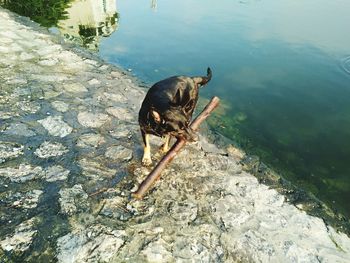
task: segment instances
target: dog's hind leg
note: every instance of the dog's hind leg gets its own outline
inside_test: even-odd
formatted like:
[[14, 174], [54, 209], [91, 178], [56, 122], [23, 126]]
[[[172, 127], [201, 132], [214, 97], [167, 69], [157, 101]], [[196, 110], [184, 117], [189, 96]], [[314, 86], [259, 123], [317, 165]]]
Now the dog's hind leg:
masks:
[[169, 134], [166, 135], [162, 138], [164, 138], [164, 142], [162, 146], [160, 148], [160, 152], [163, 153], [167, 153], [169, 150], [169, 145], [171, 137]]
[[149, 139], [149, 134], [147, 134], [143, 131], [141, 131], [142, 135], [142, 137], [144, 145], [144, 151], [142, 161], [142, 165], [147, 166], [151, 165], [152, 164], [151, 155], [151, 151]]

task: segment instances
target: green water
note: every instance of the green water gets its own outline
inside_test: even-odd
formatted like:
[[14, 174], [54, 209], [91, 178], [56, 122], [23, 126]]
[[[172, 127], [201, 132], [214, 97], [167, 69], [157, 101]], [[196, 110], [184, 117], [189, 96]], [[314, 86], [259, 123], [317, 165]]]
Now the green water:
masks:
[[[149, 84], [168, 76], [180, 74], [193, 75], [204, 74], [207, 66], [213, 69], [213, 79], [201, 94], [205, 99], [217, 94], [224, 101], [219, 117], [211, 121], [212, 127], [240, 144], [248, 153], [259, 155], [263, 161], [278, 171], [295, 185], [310, 191], [337, 211], [350, 218], [350, 167], [348, 163], [350, 156], [350, 26], [350, 2], [344, 0], [330, 1], [320, 0], [303, 1], [283, 0], [279, 1], [227, 0], [218, 1], [208, 0], [197, 1], [191, 0], [169, 1], [104, 0], [100, 1], [71, 1], [70, 6], [61, 14], [68, 18], [50, 24], [52, 31], [60, 32], [68, 38], [82, 38], [81, 43], [86, 43], [86, 32], [91, 32], [88, 43], [94, 43], [93, 48], [105, 60], [129, 69], [137, 76]], [[104, 15], [102, 20], [98, 15], [88, 22], [85, 18], [92, 14], [89, 8], [80, 8], [79, 15], [73, 10], [82, 2]]]

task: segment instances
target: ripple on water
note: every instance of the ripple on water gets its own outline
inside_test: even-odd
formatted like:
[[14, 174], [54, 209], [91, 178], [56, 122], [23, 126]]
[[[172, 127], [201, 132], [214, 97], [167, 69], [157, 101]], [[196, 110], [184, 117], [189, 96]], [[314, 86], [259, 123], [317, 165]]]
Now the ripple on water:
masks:
[[350, 56], [348, 56], [344, 58], [341, 61], [341, 67], [346, 73], [350, 75]]

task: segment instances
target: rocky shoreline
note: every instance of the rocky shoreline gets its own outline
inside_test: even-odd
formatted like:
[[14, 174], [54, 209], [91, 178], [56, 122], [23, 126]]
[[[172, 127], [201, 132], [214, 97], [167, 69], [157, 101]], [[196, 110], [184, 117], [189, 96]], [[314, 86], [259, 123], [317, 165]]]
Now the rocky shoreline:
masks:
[[239, 262], [350, 262], [350, 238], [345, 234], [337, 231], [319, 218], [311, 216], [287, 202], [284, 196], [262, 184], [251, 174], [246, 172], [242, 164], [243, 153], [231, 146], [223, 150], [208, 142], [207, 137], [201, 136], [198, 143], [188, 145], [166, 171], [151, 193], [142, 201], [133, 200], [130, 195], [151, 169], [140, 166], [142, 150], [137, 119], [137, 112], [144, 94], [139, 82], [123, 71], [78, 48], [65, 45], [58, 37], [50, 35], [36, 24], [0, 8], [0, 69], [1, 73], [0, 110], [0, 262]]

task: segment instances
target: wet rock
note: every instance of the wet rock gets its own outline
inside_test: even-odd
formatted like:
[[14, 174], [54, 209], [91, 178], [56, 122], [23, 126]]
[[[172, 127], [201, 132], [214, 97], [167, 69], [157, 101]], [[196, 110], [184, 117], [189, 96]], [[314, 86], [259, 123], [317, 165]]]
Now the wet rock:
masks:
[[25, 52], [21, 52], [19, 59], [23, 61], [30, 60], [31, 60], [35, 58], [35, 56], [29, 53]]
[[28, 113], [34, 114], [35, 113], [39, 111], [40, 109], [41, 108], [39, 103], [30, 101], [20, 101], [16, 103], [16, 107], [23, 111], [23, 112]]
[[124, 126], [120, 127], [119, 126], [117, 130], [115, 130], [109, 131], [109, 134], [113, 137], [117, 139], [130, 138], [131, 136], [131, 134], [130, 129], [128, 129]]
[[36, 222], [37, 224], [37, 218], [33, 218], [23, 222], [19, 225], [17, 227], [14, 233], [8, 236], [4, 239], [0, 241], [1, 246], [4, 251], [16, 253], [20, 254], [24, 252], [29, 249], [38, 231], [34, 229]]
[[56, 166], [52, 166], [45, 169], [45, 174], [44, 176], [45, 180], [49, 182], [60, 181], [66, 180], [70, 172], [69, 170], [65, 169], [62, 166], [58, 165], [54, 165]]
[[42, 66], [53, 66], [57, 64], [59, 62], [58, 59], [54, 58], [49, 58], [51, 59], [47, 59], [41, 60], [37, 63]]
[[21, 183], [30, 180], [41, 178], [43, 175], [43, 170], [42, 168], [38, 166], [34, 167], [30, 165], [26, 164], [20, 164], [18, 168], [9, 167], [1, 168], [0, 169], [0, 177], [4, 177], [9, 179], [10, 181], [15, 182]]
[[8, 112], [0, 111], [0, 119], [4, 120], [11, 119], [13, 117], [18, 116], [18, 114], [16, 113], [12, 113]]
[[126, 208], [125, 198], [120, 197], [116, 197], [114, 198], [105, 200], [105, 203], [102, 210], [101, 209], [100, 215], [106, 216], [108, 217], [115, 218], [122, 221], [126, 221], [131, 218], [132, 214]]
[[39, 190], [32, 190], [22, 195], [19, 193], [17, 193], [10, 197], [10, 199], [14, 199], [14, 200], [11, 205], [11, 207], [22, 208], [29, 209], [36, 208], [40, 197], [42, 195], [43, 191]]
[[38, 120], [39, 123], [43, 125], [45, 129], [49, 132], [49, 134], [53, 136], [57, 136], [62, 138], [66, 136], [71, 133], [73, 129], [66, 123], [62, 120], [62, 116], [50, 116], [46, 118], [41, 120]]
[[83, 171], [83, 175], [84, 175], [92, 179], [104, 179], [105, 177], [110, 178], [116, 175], [117, 170], [113, 169], [107, 168], [103, 163], [99, 162], [90, 161], [84, 158], [84, 159], [79, 160], [79, 164], [81, 168]]
[[111, 118], [106, 114], [99, 113], [83, 112], [79, 112], [78, 116], [77, 117], [80, 124], [86, 127], [94, 128], [98, 128], [105, 124], [107, 122], [111, 120]]
[[127, 100], [124, 95], [113, 93], [108, 93], [107, 92], [103, 93], [103, 94], [105, 98], [114, 102], [120, 103], [124, 103], [128, 101]]
[[120, 107], [109, 107], [111, 108], [107, 108], [106, 111], [113, 116], [121, 120], [128, 121], [135, 120], [135, 116], [128, 110], [124, 108]]
[[225, 253], [224, 248], [221, 246], [219, 236], [220, 238], [220, 233], [219, 229], [212, 225], [208, 224], [203, 224], [197, 226], [188, 233], [184, 234], [185, 235], [180, 234], [174, 238], [174, 244], [172, 249], [173, 253], [177, 260], [191, 261], [198, 262], [226, 262], [224, 259]]
[[63, 87], [65, 91], [72, 93], [83, 93], [88, 92], [88, 89], [86, 87], [79, 83], [73, 83], [69, 84], [65, 84]]
[[65, 188], [60, 190], [59, 193], [60, 196], [59, 201], [61, 209], [61, 213], [67, 215], [72, 215], [76, 213], [83, 212], [85, 212], [89, 210], [88, 196], [86, 192], [83, 190], [82, 185], [75, 185], [71, 188]]
[[7, 135], [10, 135], [28, 137], [35, 136], [36, 134], [32, 131], [30, 130], [26, 124], [22, 123], [12, 123], [5, 129], [3, 133]]
[[39, 148], [38, 147], [34, 153], [34, 154], [41, 158], [47, 158], [60, 156], [68, 152], [68, 149], [60, 143], [54, 143], [46, 141], [45, 142], [41, 144]]
[[68, 111], [69, 107], [70, 106], [66, 103], [62, 101], [54, 101], [51, 103], [52, 105], [56, 110], [60, 112], [64, 112]]
[[110, 228], [100, 225], [96, 225], [91, 228], [85, 229], [68, 234], [58, 239], [57, 243], [58, 251], [57, 259], [59, 263], [78, 262], [109, 262], [113, 256], [117, 254], [119, 250], [124, 243], [125, 236], [125, 232], [121, 230], [113, 230]]
[[183, 202], [173, 202], [169, 204], [168, 210], [171, 216], [171, 217], [175, 219], [176, 223], [181, 224], [188, 224], [196, 219], [198, 211], [197, 205], [191, 202], [187, 201]]
[[99, 85], [100, 83], [100, 81], [94, 78], [88, 81], [89, 85]]
[[120, 146], [112, 146], [108, 148], [105, 154], [106, 157], [112, 159], [116, 161], [129, 161], [132, 159], [133, 155], [132, 149], [131, 151], [130, 149], [123, 147], [125, 146], [118, 145]]
[[155, 262], [153, 263], [160, 262], [158, 263], [167, 262], [174, 262], [174, 259], [171, 252], [171, 246], [164, 241], [163, 239], [159, 238], [159, 239], [153, 242], [149, 243], [146, 247], [146, 248], [141, 251], [141, 254], [144, 255], [147, 260], [147, 262]]
[[23, 155], [24, 146], [19, 144], [10, 142], [6, 142], [0, 141], [0, 164], [6, 161], [7, 160], [18, 157], [19, 155]]
[[92, 147], [96, 148], [105, 143], [105, 140], [103, 136], [99, 134], [94, 134], [90, 133], [92, 134], [85, 134], [81, 136], [80, 137], [77, 143], [77, 146], [80, 147], [84, 148], [88, 147]]
[[61, 83], [69, 79], [67, 75], [55, 73], [54, 74], [50, 74], [46, 75], [42, 74], [33, 74], [29, 77], [32, 78], [34, 80], [42, 82], [51, 83]]

